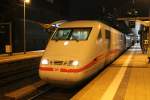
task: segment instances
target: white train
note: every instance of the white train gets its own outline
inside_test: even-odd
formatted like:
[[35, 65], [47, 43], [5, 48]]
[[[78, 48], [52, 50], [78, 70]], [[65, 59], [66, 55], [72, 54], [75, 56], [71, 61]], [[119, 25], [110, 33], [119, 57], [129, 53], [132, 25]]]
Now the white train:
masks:
[[[90, 77], [100, 70], [101, 69], [107, 64], [111, 62], [117, 57], [125, 50], [130, 46], [130, 42], [129, 39], [125, 40], [125, 35], [113, 28], [98, 21], [73, 21], [69, 22], [66, 22], [61, 25], [56, 31], [53, 35], [51, 39], [50, 39], [45, 52], [41, 60], [40, 66], [39, 69], [39, 75], [41, 79], [53, 84], [62, 85], [74, 85], [81, 82], [86, 79]], [[128, 45], [125, 43], [129, 43]]]

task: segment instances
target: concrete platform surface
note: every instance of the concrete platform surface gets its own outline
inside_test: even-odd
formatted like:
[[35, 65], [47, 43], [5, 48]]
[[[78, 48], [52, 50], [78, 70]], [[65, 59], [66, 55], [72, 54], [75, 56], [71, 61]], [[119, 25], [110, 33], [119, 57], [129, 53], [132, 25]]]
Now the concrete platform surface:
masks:
[[26, 59], [34, 58], [37, 57], [41, 57], [43, 55], [44, 51], [45, 50], [40, 50], [36, 51], [29, 51], [24, 54], [23, 52], [17, 53], [13, 53], [11, 56], [7, 54], [1, 54], [0, 57], [0, 63], [10, 62], [15, 61]]
[[75, 95], [70, 99], [72, 100], [150, 100], [150, 65], [148, 62], [147, 55], [143, 54], [142, 53], [139, 45], [137, 44], [134, 46], [133, 46], [126, 52], [115, 61], [102, 72], [94, 79], [87, 85], [82, 89]]

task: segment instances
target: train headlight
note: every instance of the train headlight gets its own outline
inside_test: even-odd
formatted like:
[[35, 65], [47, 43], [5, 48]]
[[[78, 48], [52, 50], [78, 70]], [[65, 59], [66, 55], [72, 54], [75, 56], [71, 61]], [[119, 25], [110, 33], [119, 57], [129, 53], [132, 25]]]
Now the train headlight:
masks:
[[41, 62], [41, 64], [48, 65], [46, 64], [50, 64], [49, 63], [48, 59], [42, 59]]
[[79, 65], [79, 61], [75, 60], [72, 62], [73, 67], [74, 66], [78, 66]]

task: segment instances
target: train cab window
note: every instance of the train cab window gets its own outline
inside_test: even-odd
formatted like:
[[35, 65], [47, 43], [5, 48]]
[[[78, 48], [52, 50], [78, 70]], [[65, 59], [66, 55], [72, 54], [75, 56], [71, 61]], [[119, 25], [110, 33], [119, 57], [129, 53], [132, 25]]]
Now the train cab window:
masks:
[[105, 30], [106, 36], [105, 34], [106, 40], [107, 49], [108, 48], [110, 48], [111, 44], [111, 32], [109, 30]]
[[71, 38], [69, 39], [74, 40], [86, 40], [88, 37], [89, 33], [89, 29], [73, 29]]
[[77, 41], [82, 40], [87, 40], [91, 31], [92, 28], [59, 28], [56, 32], [54, 36], [53, 35], [52, 40], [79, 40]]
[[66, 40], [69, 36], [70, 32], [71, 34], [71, 29], [59, 29], [56, 33], [54, 37], [52, 38], [55, 40], [61, 40], [59, 39], [63, 40]]

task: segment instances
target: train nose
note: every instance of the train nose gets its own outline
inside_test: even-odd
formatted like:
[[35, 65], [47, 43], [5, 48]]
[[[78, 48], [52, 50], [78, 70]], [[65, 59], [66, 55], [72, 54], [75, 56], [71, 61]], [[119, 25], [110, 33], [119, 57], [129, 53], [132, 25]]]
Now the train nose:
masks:
[[[66, 85], [66, 82], [70, 84], [78, 83], [78, 81], [80, 81], [82, 77], [81, 76], [83, 75], [79, 75], [80, 73], [79, 66], [80, 68], [81, 62], [78, 60], [66, 60], [68, 59], [62, 60], [59, 59], [55, 60], [50, 59], [52, 60], [44, 58], [43, 58], [42, 57], [39, 69], [39, 75], [41, 79], [47, 81], [51, 83], [56, 83], [60, 84], [58, 83], [62, 84], [65, 83]], [[75, 73], [76, 73], [78, 72], [78, 73], [76, 76]]]
[[58, 70], [52, 70], [54, 69], [51, 70], [46, 68], [44, 69], [40, 69], [39, 71], [39, 75], [42, 80], [46, 81], [51, 84], [56, 85], [72, 85], [80, 83], [84, 78], [84, 74], [80, 73], [77, 74], [73, 72], [69, 72], [67, 71], [66, 73], [66, 70], [62, 72], [61, 72]]

